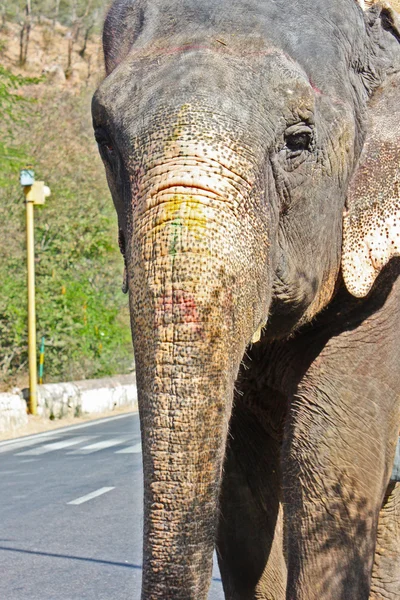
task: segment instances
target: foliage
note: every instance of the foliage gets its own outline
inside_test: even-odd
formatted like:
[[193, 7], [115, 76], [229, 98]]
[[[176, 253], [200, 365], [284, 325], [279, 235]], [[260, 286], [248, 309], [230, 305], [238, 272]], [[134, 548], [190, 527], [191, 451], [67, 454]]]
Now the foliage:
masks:
[[[118, 249], [116, 220], [92, 134], [90, 119], [90, 92], [86, 91], [77, 96], [12, 76], [3, 69], [0, 73], [0, 97], [13, 125], [12, 137], [3, 121], [0, 125], [0, 167], [0, 278], [2, 285], [0, 296], [0, 380], [14, 381], [27, 373], [27, 312], [26, 289], [25, 212], [23, 195], [19, 183], [19, 170], [27, 164], [34, 164], [36, 178], [45, 180], [53, 191], [43, 207], [35, 207], [36, 286], [37, 292], [37, 322], [38, 340], [43, 334], [46, 338], [45, 381], [94, 377], [128, 371], [132, 364], [132, 355], [127, 300], [120, 290], [122, 281], [122, 262]], [[14, 85], [23, 85], [24, 95], [16, 98]]]
[[39, 78], [25, 77], [21, 75], [16, 75], [11, 72], [0, 65], [0, 112], [4, 123], [4, 119], [8, 122], [18, 120], [22, 120], [23, 117], [20, 106], [21, 102], [26, 104], [28, 101], [16, 93], [17, 88], [29, 84], [35, 84], [41, 81]]

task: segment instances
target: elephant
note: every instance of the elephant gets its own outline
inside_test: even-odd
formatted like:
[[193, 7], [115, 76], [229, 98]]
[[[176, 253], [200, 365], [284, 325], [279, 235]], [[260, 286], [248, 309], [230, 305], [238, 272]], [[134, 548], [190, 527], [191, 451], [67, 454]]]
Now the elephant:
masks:
[[115, 0], [106, 16], [103, 35], [106, 75], [92, 98], [93, 127], [118, 219], [119, 239], [125, 265], [125, 290], [129, 296], [143, 452], [144, 510], [142, 600], [206, 600], [215, 548], [227, 600], [391, 600], [400, 597], [400, 483], [391, 477], [400, 425], [400, 105], [400, 24], [398, 15], [386, 2], [369, 6], [348, 0]]

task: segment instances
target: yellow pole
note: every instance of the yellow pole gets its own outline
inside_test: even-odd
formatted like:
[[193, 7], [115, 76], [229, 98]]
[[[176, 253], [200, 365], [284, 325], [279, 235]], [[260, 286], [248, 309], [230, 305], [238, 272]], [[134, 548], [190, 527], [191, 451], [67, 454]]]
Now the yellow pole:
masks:
[[30, 187], [26, 187], [26, 214], [27, 236], [27, 260], [28, 282], [28, 345], [29, 367], [29, 412], [35, 416], [37, 413], [37, 365], [36, 342], [36, 322], [35, 299], [35, 266], [34, 261], [35, 257], [34, 248], [34, 201], [27, 198]]

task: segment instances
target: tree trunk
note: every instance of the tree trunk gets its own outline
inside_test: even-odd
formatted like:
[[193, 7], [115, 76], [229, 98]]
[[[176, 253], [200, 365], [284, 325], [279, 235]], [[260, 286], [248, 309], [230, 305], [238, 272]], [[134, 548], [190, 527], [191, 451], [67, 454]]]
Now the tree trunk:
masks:
[[53, 22], [53, 31], [54, 29], [59, 17], [59, 14], [60, 0], [56, 0], [54, 15]]
[[20, 49], [19, 62], [20, 66], [24, 66], [27, 60], [29, 40], [30, 36], [31, 26], [31, 0], [27, 0], [25, 10], [25, 18], [21, 29], [20, 36]]
[[84, 42], [82, 47], [80, 51], [79, 52], [79, 56], [80, 54], [81, 58], [84, 58], [90, 33], [92, 31], [94, 24], [92, 23], [86, 28], [84, 38]]

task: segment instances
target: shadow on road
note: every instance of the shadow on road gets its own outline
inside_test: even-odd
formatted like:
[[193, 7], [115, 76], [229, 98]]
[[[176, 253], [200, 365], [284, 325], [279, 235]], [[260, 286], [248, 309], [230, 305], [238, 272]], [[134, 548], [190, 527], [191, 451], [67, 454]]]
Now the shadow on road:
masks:
[[[109, 565], [113, 566], [122, 567], [141, 570], [143, 566], [130, 563], [126, 563], [93, 558], [68, 555], [38, 551], [35, 551], [17, 548], [6, 547], [0, 546], [0, 551], [5, 551], [24, 554], [47, 557], [58, 558], [73, 560], [96, 563]], [[220, 582], [222, 579], [213, 577], [212, 581]]]
[[91, 562], [135, 569], [142, 569], [142, 566], [129, 563], [118, 562], [105, 560], [101, 559], [97, 559], [86, 557], [82, 557], [70, 555], [66, 555], [62, 554], [28, 550], [24, 549], [7, 547], [0, 546], [0, 551], [6, 551], [25, 554], [47, 557], [60, 558], [80, 561]]

